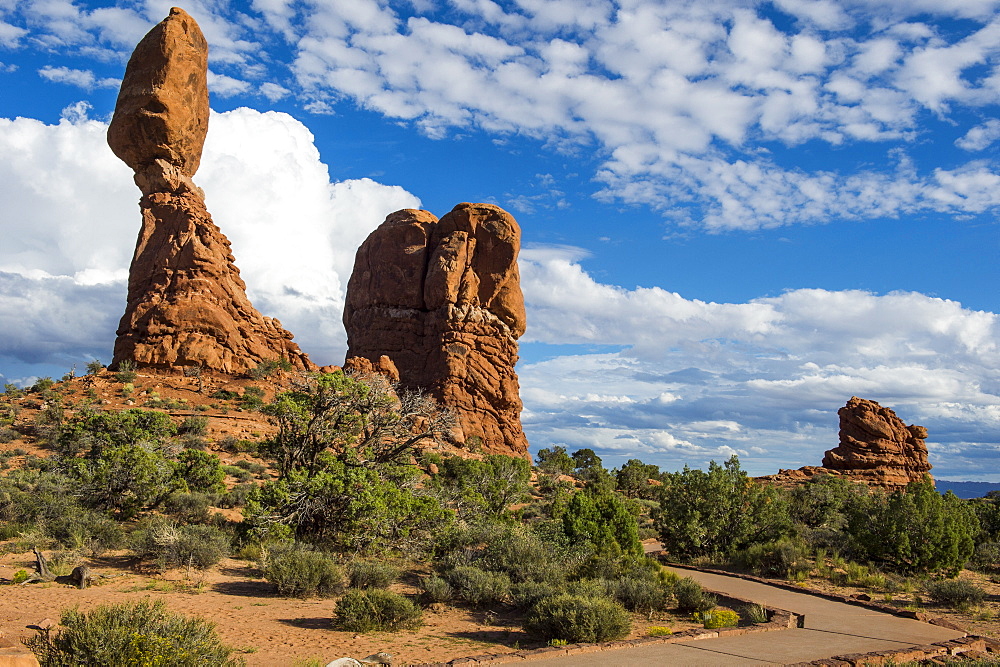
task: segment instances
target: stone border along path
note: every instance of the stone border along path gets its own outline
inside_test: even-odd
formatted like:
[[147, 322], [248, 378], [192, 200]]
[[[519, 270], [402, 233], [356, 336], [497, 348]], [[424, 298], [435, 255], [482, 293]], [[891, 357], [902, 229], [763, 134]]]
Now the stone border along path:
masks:
[[753, 600], [767, 609], [771, 620], [767, 624], [715, 630], [692, 629], [664, 637], [650, 637], [594, 644], [577, 644], [508, 653], [472, 656], [439, 663], [426, 663], [415, 667], [468, 667], [529, 661], [538, 667], [603, 667], [657, 665], [713, 666], [718, 665], [786, 665], [796, 667], [828, 665], [879, 665], [960, 655], [977, 658], [1000, 653], [1000, 640], [967, 636], [966, 632], [948, 621], [852, 597], [839, 596], [752, 576], [669, 564], [671, 568], [695, 579], [727, 606], [747, 604]]

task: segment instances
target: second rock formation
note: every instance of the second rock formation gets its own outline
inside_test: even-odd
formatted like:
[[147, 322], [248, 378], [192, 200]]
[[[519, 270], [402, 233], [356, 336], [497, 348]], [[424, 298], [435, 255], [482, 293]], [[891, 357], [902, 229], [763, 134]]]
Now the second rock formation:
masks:
[[780, 470], [778, 474], [757, 478], [780, 486], [794, 486], [806, 482], [814, 476], [820, 474], [836, 475], [877, 488], [892, 490], [905, 488], [908, 483], [922, 481], [929, 473], [928, 451], [924, 441], [928, 434], [927, 429], [921, 426], [905, 424], [891, 409], [880, 406], [877, 402], [853, 396], [838, 412], [840, 419], [839, 446], [826, 452], [821, 466], [808, 466], [795, 470]]
[[461, 203], [439, 220], [427, 211], [407, 209], [391, 214], [359, 248], [347, 292], [344, 321], [348, 336], [348, 366], [352, 357], [363, 357], [374, 365], [394, 364], [403, 387], [423, 389], [457, 414], [461, 432], [456, 438], [469, 447], [480, 441], [485, 452], [527, 457], [527, 442], [521, 427], [519, 388], [514, 368], [518, 355], [517, 340], [525, 331], [525, 314], [517, 264], [521, 230], [512, 216], [494, 205]]

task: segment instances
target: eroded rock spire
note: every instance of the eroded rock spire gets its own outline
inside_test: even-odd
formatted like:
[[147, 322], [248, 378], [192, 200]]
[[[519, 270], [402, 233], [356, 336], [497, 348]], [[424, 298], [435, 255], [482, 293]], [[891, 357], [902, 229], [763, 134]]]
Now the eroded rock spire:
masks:
[[521, 427], [518, 379], [514, 371], [518, 349], [517, 340], [525, 331], [525, 313], [517, 263], [521, 230], [512, 215], [493, 205], [461, 203], [439, 220], [427, 211], [407, 209], [391, 214], [359, 248], [347, 292], [344, 321], [348, 336], [348, 366], [353, 358], [365, 358], [375, 367], [394, 365], [402, 385], [425, 390], [457, 414], [461, 432], [457, 437], [469, 446], [481, 443], [484, 452], [527, 456], [527, 442]]
[[265, 361], [284, 359], [299, 369], [315, 367], [277, 320], [262, 316], [250, 303], [226, 238], [212, 220], [206, 208], [202, 191], [191, 181], [198, 168], [208, 128], [209, 100], [207, 85], [208, 44], [195, 20], [177, 7], [139, 42], [128, 63], [107, 138], [114, 153], [133, 169], [141, 193], [142, 225], [130, 269], [127, 306], [118, 328], [113, 365], [129, 359], [140, 366], [166, 369], [192, 365], [229, 374], [246, 371]]

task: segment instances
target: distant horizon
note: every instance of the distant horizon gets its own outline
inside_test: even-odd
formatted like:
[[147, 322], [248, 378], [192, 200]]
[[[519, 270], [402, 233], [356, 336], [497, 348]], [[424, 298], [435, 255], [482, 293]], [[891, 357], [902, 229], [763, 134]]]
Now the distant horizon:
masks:
[[[920, 0], [906, 5], [878, 0], [781, 0], [774, 3], [576, 0], [491, 2], [213, 3], [195, 0], [183, 7], [200, 23], [210, 44], [211, 122], [202, 167], [195, 176], [215, 221], [227, 236], [255, 307], [280, 321], [320, 365], [342, 363], [347, 341], [340, 319], [356, 248], [390, 211], [421, 207], [441, 216], [462, 200], [495, 203], [515, 215], [524, 233], [520, 266], [529, 319], [519, 362], [524, 427], [532, 448], [594, 449], [611, 468], [635, 457], [670, 471], [738, 456], [751, 475], [816, 464], [837, 444], [837, 411], [853, 394], [891, 408], [906, 423], [927, 426], [932, 475], [1000, 483], [1000, 157], [1000, 0]], [[109, 151], [104, 138], [125, 64], [137, 41], [170, 10], [168, 4], [124, 0], [112, 7], [95, 0], [56, 5], [30, 0], [0, 9], [0, 83], [9, 93], [0, 100], [0, 383], [60, 375], [95, 358], [109, 362], [140, 218], [131, 171]]]

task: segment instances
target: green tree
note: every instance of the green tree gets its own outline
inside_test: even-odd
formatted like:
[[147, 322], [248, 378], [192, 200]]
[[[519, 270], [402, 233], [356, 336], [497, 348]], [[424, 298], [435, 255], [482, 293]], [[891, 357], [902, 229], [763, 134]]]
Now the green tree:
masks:
[[628, 498], [654, 499], [658, 494], [658, 487], [650, 484], [648, 480], [660, 480], [660, 471], [658, 466], [651, 464], [645, 464], [637, 459], [630, 459], [615, 473], [616, 489]]
[[293, 470], [280, 479], [266, 484], [251, 495], [244, 510], [246, 524], [259, 536], [290, 534], [303, 541], [340, 551], [361, 552], [414, 549], [429, 540], [432, 532], [447, 522], [450, 516], [433, 497], [414, 493], [411, 476], [409, 484], [399, 482], [406, 477], [406, 471], [390, 471], [396, 479], [390, 481], [376, 468], [350, 465], [340, 460], [330, 460], [312, 476], [305, 470]]
[[674, 555], [682, 558], [729, 555], [752, 544], [772, 541], [789, 534], [791, 525], [786, 502], [778, 490], [755, 482], [741, 469], [738, 458], [734, 456], [722, 465], [711, 461], [708, 472], [686, 468], [682, 472], [664, 474], [664, 486], [660, 488], [660, 506], [654, 517], [654, 524], [666, 549]]
[[868, 493], [867, 486], [837, 476], [824, 474], [815, 477], [805, 484], [799, 485], [790, 491], [790, 515], [794, 521], [808, 528], [823, 528], [836, 531], [842, 530], [846, 524], [850, 508], [858, 502], [863, 502]]
[[104, 448], [143, 443], [157, 444], [177, 434], [177, 428], [166, 413], [159, 411], [136, 409], [129, 409], [116, 412], [98, 412], [87, 410], [81, 411], [61, 426], [56, 445], [63, 454], [72, 455], [83, 452], [92, 457], [100, 455]]
[[615, 487], [615, 482], [611, 475], [602, 465], [602, 460], [592, 449], [584, 448], [573, 453], [572, 457], [575, 464], [575, 474], [579, 479], [583, 480], [592, 491], [612, 491]]
[[943, 573], [954, 577], [968, 561], [975, 551], [975, 538], [979, 533], [980, 525], [973, 507], [950, 492], [942, 496], [936, 490], [933, 482], [928, 478], [921, 482], [912, 482], [903, 490], [873, 494], [868, 500], [853, 507], [846, 529], [861, 553], [870, 560], [881, 563], [894, 570], [907, 573]]
[[595, 494], [584, 491], [573, 494], [562, 516], [563, 531], [573, 541], [587, 541], [593, 544], [599, 552], [609, 552], [613, 555], [629, 554], [640, 555], [642, 551], [635, 514], [630, 508], [628, 501], [614, 493], [605, 493]]
[[264, 449], [276, 462], [280, 475], [286, 475], [299, 467], [314, 476], [321, 470], [321, 455], [328, 452], [346, 461], [368, 464], [401, 463], [419, 443], [441, 437], [453, 426], [453, 417], [424, 394], [399, 388], [395, 390], [380, 376], [361, 379], [338, 372], [312, 374], [303, 379], [294, 390], [282, 393], [261, 409], [279, 428], [277, 435], [266, 443]]
[[77, 480], [83, 501], [91, 507], [116, 513], [123, 519], [132, 518], [141, 511], [155, 507], [177, 488], [174, 464], [158, 452], [139, 444], [127, 444], [105, 448], [97, 458], [74, 459], [70, 462], [69, 473]]
[[176, 471], [177, 476], [185, 482], [190, 491], [210, 493], [222, 493], [225, 489], [224, 481], [225, 472], [218, 456], [204, 451], [188, 449], [181, 452], [178, 457]]
[[575, 463], [573, 459], [567, 452], [566, 448], [561, 446], [555, 446], [550, 449], [544, 448], [539, 450], [536, 455], [537, 467], [543, 472], [553, 475], [568, 475], [572, 473], [575, 467]]
[[462, 515], [473, 518], [485, 515], [495, 517], [506, 513], [510, 506], [524, 501], [529, 497], [530, 465], [527, 460], [503, 455], [488, 455], [483, 460], [467, 459], [455, 456], [445, 458], [439, 466], [439, 473], [427, 484], [446, 505], [455, 509]]

